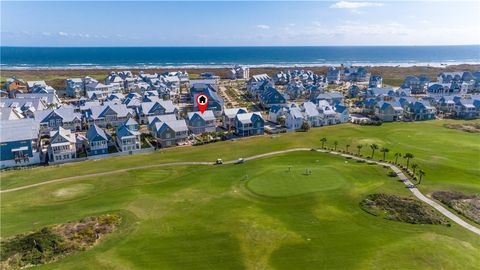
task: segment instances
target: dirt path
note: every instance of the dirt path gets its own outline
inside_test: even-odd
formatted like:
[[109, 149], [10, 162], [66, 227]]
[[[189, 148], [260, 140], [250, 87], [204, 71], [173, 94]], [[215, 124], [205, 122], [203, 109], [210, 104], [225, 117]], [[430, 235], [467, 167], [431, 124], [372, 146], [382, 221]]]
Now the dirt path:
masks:
[[[116, 170], [107, 172], [97, 173], [78, 176], [68, 177], [51, 180], [43, 182], [0, 191], [0, 193], [6, 193], [41, 186], [49, 184], [91, 177], [107, 175], [141, 169], [185, 165], [214, 165], [214, 162], [174, 162], [172, 163], [168, 163], [149, 165]], [[431, 206], [448, 218], [459, 225], [472, 232], [480, 236], [480, 229], [466, 222], [456, 215], [438, 203], [430, 199], [423, 194], [415, 187], [409, 189], [415, 197]], [[414, 185], [410, 181], [399, 168], [392, 164], [366, 159], [351, 155], [333, 151], [316, 149], [317, 152], [327, 153], [337, 155], [344, 157], [348, 157], [355, 160], [359, 160], [383, 166], [388, 166], [393, 170], [407, 187]], [[312, 151], [312, 148], [294, 148], [290, 149], [266, 153], [243, 158], [246, 161], [290, 152], [301, 151]], [[224, 161], [223, 164], [235, 164], [238, 160]]]

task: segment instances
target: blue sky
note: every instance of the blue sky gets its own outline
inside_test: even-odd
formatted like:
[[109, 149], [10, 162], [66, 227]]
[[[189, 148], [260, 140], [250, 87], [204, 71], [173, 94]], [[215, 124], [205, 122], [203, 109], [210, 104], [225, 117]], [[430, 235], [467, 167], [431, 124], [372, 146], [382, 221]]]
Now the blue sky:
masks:
[[300, 46], [331, 45], [427, 45], [480, 44], [480, 1], [474, 1], [400, 1], [331, 1], [309, 2], [257, 2], [253, 1], [243, 2], [222, 1], [208, 2], [197, 1], [193, 2], [132, 2], [128, 1], [118, 2], [44, 2], [40, 1], [30, 2], [23, 1], [15, 2], [1, 1], [1, 44], [8, 46], [269, 46], [293, 45]]

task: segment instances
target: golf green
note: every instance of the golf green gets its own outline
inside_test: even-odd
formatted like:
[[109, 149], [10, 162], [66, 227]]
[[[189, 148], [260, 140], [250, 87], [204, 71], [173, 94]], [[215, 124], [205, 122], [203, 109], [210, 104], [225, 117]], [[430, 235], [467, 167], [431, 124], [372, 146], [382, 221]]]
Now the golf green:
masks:
[[[410, 192], [395, 178], [387, 177], [388, 170], [380, 166], [362, 163], [323, 153], [305, 151], [287, 153], [234, 165], [206, 166], [189, 166], [136, 170], [99, 177], [90, 177], [2, 194], [2, 236], [9, 236], [51, 224], [60, 223], [106, 212], [117, 212], [126, 218], [120, 229], [90, 250], [72, 255], [51, 264], [41, 266], [40, 269], [86, 269], [95, 265], [96, 269], [337, 269], [407, 268], [424, 269], [470, 269], [479, 264], [480, 238], [472, 233], [454, 224], [450, 227], [439, 225], [415, 225], [385, 220], [362, 211], [358, 204], [368, 194], [381, 192], [411, 197]], [[81, 190], [76, 195], [60, 200], [54, 195], [64, 191]], [[305, 169], [312, 171], [305, 175]]]

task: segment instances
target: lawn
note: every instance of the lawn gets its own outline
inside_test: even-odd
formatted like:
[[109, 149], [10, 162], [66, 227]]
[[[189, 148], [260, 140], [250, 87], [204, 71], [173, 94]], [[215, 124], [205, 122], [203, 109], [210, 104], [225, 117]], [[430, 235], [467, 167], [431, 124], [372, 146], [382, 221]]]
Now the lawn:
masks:
[[[440, 189], [452, 189], [468, 193], [480, 191], [480, 135], [442, 127], [446, 123], [464, 123], [460, 121], [450, 121], [438, 120], [434, 121], [403, 123], [387, 123], [380, 126], [363, 126], [348, 124], [311, 129], [307, 132], [281, 134], [273, 136], [263, 136], [233, 141], [220, 142], [201, 146], [164, 149], [156, 152], [107, 159], [95, 161], [87, 161], [31, 170], [2, 172], [2, 178], [0, 182], [1, 189], [5, 189], [62, 177], [81, 175], [145, 165], [179, 161], [213, 161], [219, 158], [227, 160], [295, 147], [321, 147], [320, 138], [324, 137], [328, 139], [326, 145], [332, 147], [333, 141], [338, 141], [338, 149], [345, 149], [345, 144], [350, 144], [350, 150], [356, 152], [356, 145], [363, 145], [362, 151], [363, 155], [369, 155], [371, 151], [369, 145], [373, 143], [391, 149], [386, 158], [392, 160], [394, 153], [399, 152], [403, 153], [410, 152], [416, 156], [411, 163], [417, 163], [419, 168], [427, 173], [420, 189], [425, 192], [431, 192]], [[378, 150], [374, 158], [382, 158]], [[401, 158], [400, 161], [405, 165], [405, 160]], [[474, 123], [480, 123], [477, 119]]]
[[[472, 269], [479, 265], [480, 237], [454, 224], [450, 227], [439, 225], [415, 225], [386, 220], [366, 213], [357, 204], [370, 193], [386, 193], [411, 197], [410, 192], [395, 178], [387, 177], [388, 170], [380, 166], [362, 163], [323, 153], [306, 151], [284, 154], [255, 160], [236, 165], [202, 166], [183, 166], [135, 170], [99, 177], [87, 177], [76, 181], [58, 183], [2, 194], [1, 216], [2, 220], [1, 233], [5, 237], [39, 228], [49, 224], [62, 223], [87, 216], [116, 212], [125, 217], [120, 229], [90, 250], [73, 255], [38, 269], [88, 269], [95, 265], [95, 269], [368, 269], [376, 268], [391, 269]], [[188, 157], [196, 160], [202, 156]], [[307, 168], [311, 174], [304, 174]]]

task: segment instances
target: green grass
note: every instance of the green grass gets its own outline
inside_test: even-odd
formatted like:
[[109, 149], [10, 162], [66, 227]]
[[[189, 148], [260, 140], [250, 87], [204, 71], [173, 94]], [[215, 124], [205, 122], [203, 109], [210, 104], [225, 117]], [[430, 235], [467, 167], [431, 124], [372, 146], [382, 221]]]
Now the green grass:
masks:
[[[119, 157], [95, 161], [87, 161], [22, 171], [10, 171], [2, 172], [2, 178], [0, 182], [1, 189], [5, 189], [62, 177], [73, 176], [138, 166], [178, 161], [213, 161], [219, 158], [226, 160], [235, 159], [261, 153], [296, 147], [321, 147], [320, 138], [327, 137], [327, 146], [332, 146], [334, 140], [338, 141], [338, 149], [344, 149], [346, 144], [351, 144], [350, 150], [356, 152], [356, 144], [363, 144], [362, 154], [369, 155], [371, 151], [368, 145], [373, 143], [391, 149], [386, 158], [392, 160], [395, 152], [412, 152], [415, 156], [411, 163], [417, 163], [420, 169], [424, 170], [426, 174], [421, 189], [428, 192], [435, 190], [449, 188], [464, 192], [479, 192], [480, 166], [480, 136], [458, 130], [444, 128], [443, 123], [462, 123], [462, 121], [438, 121], [403, 123], [387, 123], [380, 126], [363, 126], [348, 124], [310, 129], [309, 132], [280, 134], [273, 137], [265, 136], [185, 148], [172, 148], [150, 153]], [[374, 157], [381, 158], [381, 154], [378, 150]], [[400, 159], [403, 165], [406, 160]], [[478, 120], [469, 122], [480, 123]]]
[[[2, 238], [57, 223], [61, 223], [107, 212], [117, 212], [126, 217], [121, 229], [90, 250], [73, 255], [52, 264], [44, 265], [39, 269], [86, 269], [95, 265], [96, 269], [291, 269], [369, 269], [373, 268], [422, 269], [470, 269], [479, 264], [480, 237], [454, 224], [450, 227], [435, 225], [417, 225], [385, 220], [362, 211], [357, 203], [370, 193], [386, 193], [404, 196], [411, 196], [408, 190], [394, 178], [386, 176], [388, 170], [380, 166], [359, 163], [327, 154], [307, 151], [290, 153], [246, 162], [240, 165], [194, 166], [130, 171], [97, 178], [91, 177], [76, 181], [53, 184], [1, 195]], [[312, 170], [311, 176], [303, 175], [306, 167]]]

